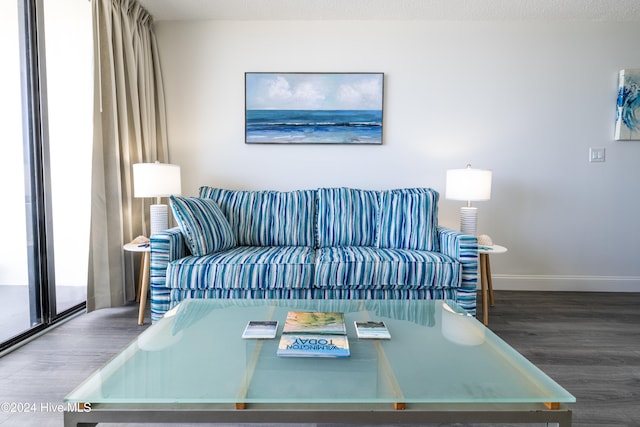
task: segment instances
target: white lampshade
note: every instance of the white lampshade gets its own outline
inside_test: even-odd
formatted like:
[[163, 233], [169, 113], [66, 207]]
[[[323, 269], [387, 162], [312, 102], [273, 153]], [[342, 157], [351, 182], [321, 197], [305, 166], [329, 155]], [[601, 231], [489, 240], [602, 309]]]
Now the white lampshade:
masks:
[[492, 170], [472, 169], [470, 164], [464, 169], [459, 169], [447, 170], [446, 177], [446, 193], [445, 198], [453, 200], [462, 200], [467, 202], [467, 206], [460, 209], [460, 231], [465, 234], [475, 236], [477, 231], [477, 208], [471, 206], [471, 201], [485, 201], [490, 199], [491, 195]]
[[180, 167], [177, 165], [157, 163], [141, 163], [133, 165], [134, 193], [134, 197], [140, 198], [149, 197], [157, 197], [157, 203], [150, 206], [150, 235], [168, 229], [168, 206], [160, 203], [160, 197], [165, 197], [171, 195], [181, 195], [181, 186]]
[[181, 187], [180, 166], [171, 164], [155, 163], [139, 163], [133, 165], [134, 187], [134, 197], [165, 197], [171, 195], [181, 195]]
[[491, 194], [492, 170], [474, 169], [469, 165], [464, 169], [459, 169], [447, 170], [446, 177], [446, 193], [445, 198], [453, 200], [476, 201], [483, 201], [490, 200]]

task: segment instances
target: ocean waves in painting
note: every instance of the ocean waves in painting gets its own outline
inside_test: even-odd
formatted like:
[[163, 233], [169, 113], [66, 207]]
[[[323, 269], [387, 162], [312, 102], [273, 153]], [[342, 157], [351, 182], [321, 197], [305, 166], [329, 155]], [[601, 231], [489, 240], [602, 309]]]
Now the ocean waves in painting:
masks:
[[246, 110], [246, 143], [293, 143], [378, 144], [382, 143], [382, 110]]

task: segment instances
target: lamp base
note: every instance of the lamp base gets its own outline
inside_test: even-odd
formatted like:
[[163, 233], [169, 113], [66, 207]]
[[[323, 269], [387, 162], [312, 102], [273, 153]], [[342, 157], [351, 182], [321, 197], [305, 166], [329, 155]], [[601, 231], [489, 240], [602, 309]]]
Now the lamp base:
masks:
[[150, 206], [150, 236], [158, 232], [166, 230], [168, 227], [168, 206], [164, 204], [155, 204]]
[[477, 207], [461, 207], [460, 212], [460, 232], [466, 235], [476, 236], [477, 230]]

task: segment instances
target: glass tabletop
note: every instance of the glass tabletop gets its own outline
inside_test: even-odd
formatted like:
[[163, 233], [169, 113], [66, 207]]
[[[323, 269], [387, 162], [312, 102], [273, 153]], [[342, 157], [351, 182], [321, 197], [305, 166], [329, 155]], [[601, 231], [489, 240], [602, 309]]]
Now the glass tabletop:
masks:
[[[573, 396], [452, 301], [406, 300], [216, 300], [195, 299], [184, 301], [149, 328], [104, 366], [93, 374], [64, 399], [68, 402], [119, 403], [354, 403], [501, 403], [576, 402]], [[351, 356], [347, 358], [302, 358], [278, 357], [276, 352], [288, 311], [313, 311], [344, 312]], [[242, 333], [249, 320], [275, 320], [279, 322], [277, 337], [273, 339], [242, 339]], [[354, 321], [383, 320], [392, 336], [387, 340], [357, 339]]]

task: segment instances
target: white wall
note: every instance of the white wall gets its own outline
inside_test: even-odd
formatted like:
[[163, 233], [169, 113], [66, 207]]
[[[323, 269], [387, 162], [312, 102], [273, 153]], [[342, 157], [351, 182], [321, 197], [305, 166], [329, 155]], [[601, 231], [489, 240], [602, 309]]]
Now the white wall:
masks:
[[[156, 26], [166, 90], [171, 162], [182, 165], [183, 194], [195, 195], [200, 184], [239, 189], [288, 189], [339, 186], [379, 189], [409, 186], [429, 186], [444, 192], [445, 170], [472, 165], [495, 170], [492, 200], [479, 203], [479, 232], [491, 235], [496, 243], [509, 247], [509, 253], [491, 258], [496, 288], [527, 289], [640, 290], [640, 228], [638, 224], [640, 169], [640, 142], [613, 142], [618, 69], [640, 67], [640, 25], [629, 23], [456, 22], [384, 21], [202, 21], [198, 22], [158, 22]], [[244, 73], [248, 71], [385, 72], [384, 144], [380, 146], [244, 145]], [[457, 229], [459, 202], [445, 200], [441, 194], [440, 223]], [[606, 147], [606, 163], [588, 163], [588, 147]]]

